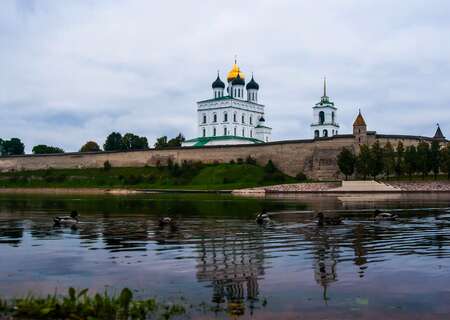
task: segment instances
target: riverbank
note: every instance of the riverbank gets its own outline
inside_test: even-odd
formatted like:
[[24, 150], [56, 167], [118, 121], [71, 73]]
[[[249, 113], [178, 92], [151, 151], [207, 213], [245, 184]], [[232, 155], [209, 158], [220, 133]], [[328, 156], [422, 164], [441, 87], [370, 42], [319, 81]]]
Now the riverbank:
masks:
[[230, 190], [296, 182], [297, 180], [282, 173], [273, 166], [262, 167], [255, 164], [247, 163], [211, 164], [194, 163], [181, 165], [174, 164], [164, 167], [122, 168], [112, 168], [107, 166], [103, 169], [71, 169], [59, 170], [51, 169], [34, 171], [0, 172], [0, 188], [12, 190], [27, 189], [45, 190], [50, 189], [65, 189], [74, 191], [79, 188], [83, 193], [103, 193], [118, 189], [125, 194], [128, 190], [146, 192], [172, 190], [183, 191], [187, 192], [220, 190]]
[[377, 193], [381, 194], [394, 193], [450, 193], [450, 182], [440, 181], [413, 181], [409, 182], [401, 181], [392, 181], [388, 183], [384, 182], [388, 189], [360, 189], [354, 188], [341, 190], [341, 182], [317, 182], [297, 183], [281, 184], [248, 188], [226, 189], [195, 189], [190, 186], [186, 188], [155, 188], [143, 189], [121, 188], [70, 188], [60, 187], [46, 188], [34, 187], [12, 188], [0, 188], [0, 194], [59, 194], [112, 195], [127, 195], [140, 194], [163, 193], [198, 193], [221, 194], [228, 194], [250, 196], [264, 196], [267, 194], [373, 194]]

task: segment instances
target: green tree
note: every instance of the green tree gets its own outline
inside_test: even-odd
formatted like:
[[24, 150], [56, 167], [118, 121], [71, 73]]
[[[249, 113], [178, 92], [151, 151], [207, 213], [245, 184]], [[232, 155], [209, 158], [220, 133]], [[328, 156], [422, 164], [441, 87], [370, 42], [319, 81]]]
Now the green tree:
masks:
[[46, 145], [40, 144], [42, 145], [37, 145], [32, 148], [33, 155], [34, 154], [49, 154], [60, 153], [64, 153], [64, 150], [60, 148]]
[[438, 141], [434, 140], [431, 144], [430, 155], [430, 166], [431, 170], [433, 173], [434, 179], [436, 179], [439, 173], [441, 165], [440, 145]]
[[369, 169], [370, 174], [374, 179], [380, 174], [383, 172], [383, 150], [380, 145], [379, 141], [377, 140], [372, 146], [370, 150]]
[[185, 139], [185, 138], [180, 132], [176, 137], [169, 140], [167, 144], [168, 144], [168, 147], [181, 147], [183, 141], [184, 143]]
[[356, 159], [356, 170], [359, 175], [363, 176], [363, 177], [365, 181], [367, 177], [370, 173], [370, 168], [369, 164], [371, 161], [371, 151], [369, 146], [367, 145], [362, 145], [361, 144], [359, 153]]
[[125, 148], [123, 144], [122, 136], [121, 134], [117, 132], [112, 132], [107, 138], [104, 144], [104, 150], [107, 151], [115, 151], [124, 150]]
[[148, 149], [148, 142], [146, 137], [140, 137], [134, 134], [130, 133], [126, 133], [123, 137], [122, 139], [125, 150], [141, 150]]
[[180, 132], [176, 137], [169, 140], [168, 140], [167, 136], [163, 136], [157, 139], [157, 140], [154, 146], [155, 146], [156, 149], [167, 148], [180, 147], [185, 140], [185, 138]]
[[404, 162], [405, 170], [411, 180], [412, 175], [417, 172], [417, 150], [415, 146], [411, 145], [406, 148], [404, 155]]
[[6, 155], [23, 155], [24, 153], [25, 147], [21, 140], [18, 138], [13, 138], [9, 140], [4, 140], [2, 144], [3, 146], [3, 154]]
[[157, 139], [157, 140], [155, 144], [154, 143], [154, 147], [157, 149], [160, 149], [168, 147], [167, 138], [167, 136], [163, 136], [158, 138]]
[[399, 141], [396, 149], [395, 156], [395, 173], [397, 176], [401, 176], [404, 174], [405, 170], [405, 161], [404, 156], [405, 158], [405, 152], [403, 144], [401, 141]]
[[347, 148], [344, 147], [337, 157], [337, 163], [340, 170], [345, 176], [345, 179], [348, 180], [348, 176], [349, 176], [353, 175], [355, 168], [356, 158], [352, 151], [351, 151]]
[[383, 166], [384, 172], [387, 178], [388, 180], [391, 174], [395, 171], [396, 163], [396, 153], [391, 143], [387, 142], [383, 149]]
[[429, 144], [424, 141], [422, 141], [418, 144], [417, 149], [417, 156], [416, 154], [417, 162], [417, 169], [422, 175], [423, 180], [427, 174], [430, 172], [431, 168], [431, 161]]
[[3, 156], [4, 154], [4, 149], [3, 144], [4, 142], [1, 138], [0, 140], [0, 156]]
[[447, 178], [450, 179], [450, 143], [445, 146], [445, 147], [441, 149], [440, 154], [441, 152], [441, 170], [446, 173], [447, 173]]
[[96, 152], [101, 151], [101, 150], [98, 144], [94, 141], [88, 141], [82, 146], [79, 152]]

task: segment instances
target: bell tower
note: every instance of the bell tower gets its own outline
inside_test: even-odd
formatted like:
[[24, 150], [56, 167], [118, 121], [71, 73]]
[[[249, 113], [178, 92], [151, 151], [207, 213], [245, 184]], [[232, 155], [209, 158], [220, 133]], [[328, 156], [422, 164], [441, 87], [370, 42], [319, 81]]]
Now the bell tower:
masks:
[[337, 122], [337, 108], [327, 95], [327, 87], [326, 78], [324, 78], [323, 89], [323, 95], [320, 101], [313, 108], [313, 113], [314, 121], [311, 125], [311, 130], [312, 128], [314, 138], [322, 138], [331, 137], [337, 135], [338, 133], [339, 126]]

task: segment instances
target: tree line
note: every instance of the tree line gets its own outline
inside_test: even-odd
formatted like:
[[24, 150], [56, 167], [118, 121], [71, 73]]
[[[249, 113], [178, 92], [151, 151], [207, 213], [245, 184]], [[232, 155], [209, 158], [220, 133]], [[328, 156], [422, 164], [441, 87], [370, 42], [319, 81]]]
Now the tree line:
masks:
[[430, 143], [422, 140], [417, 146], [413, 145], [405, 147], [400, 140], [395, 148], [389, 141], [382, 147], [378, 140], [370, 146], [366, 145], [360, 146], [360, 151], [357, 156], [350, 148], [345, 148], [338, 154], [337, 161], [338, 167], [347, 180], [351, 176], [355, 175], [365, 179], [368, 177], [376, 178], [382, 176], [388, 179], [393, 176], [397, 177], [406, 176], [410, 178], [414, 175], [420, 174], [424, 178], [432, 173], [435, 179], [439, 173], [446, 173], [450, 180], [450, 144], [442, 145], [436, 139]]
[[[106, 151], [120, 151], [141, 150], [145, 150], [149, 149], [148, 141], [146, 137], [137, 135], [132, 133], [127, 133], [122, 136], [122, 134], [118, 132], [113, 132], [108, 135], [103, 145], [103, 150]], [[0, 156], [19, 155], [25, 154], [25, 144], [18, 138], [12, 138], [9, 140], [0, 139]], [[157, 139], [154, 145], [155, 148], [160, 149], [174, 147], [180, 147], [185, 138], [181, 133], [169, 140], [166, 135]], [[32, 148], [32, 154], [53, 154], [62, 153], [66, 152], [62, 148], [43, 144], [39, 144]], [[102, 149], [98, 143], [94, 141], [87, 141], [79, 150], [79, 152], [97, 152], [102, 151]]]

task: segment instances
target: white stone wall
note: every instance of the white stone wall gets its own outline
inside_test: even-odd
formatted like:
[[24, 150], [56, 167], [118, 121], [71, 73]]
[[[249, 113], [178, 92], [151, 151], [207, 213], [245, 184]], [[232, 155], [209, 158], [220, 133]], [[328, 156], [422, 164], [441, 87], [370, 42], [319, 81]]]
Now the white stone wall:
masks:
[[266, 127], [258, 127], [260, 128], [256, 128], [255, 133], [256, 131], [256, 138], [264, 142], [270, 142], [271, 134], [271, 129]]

